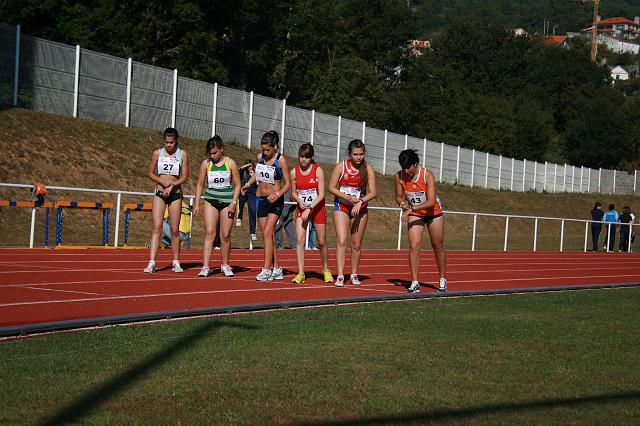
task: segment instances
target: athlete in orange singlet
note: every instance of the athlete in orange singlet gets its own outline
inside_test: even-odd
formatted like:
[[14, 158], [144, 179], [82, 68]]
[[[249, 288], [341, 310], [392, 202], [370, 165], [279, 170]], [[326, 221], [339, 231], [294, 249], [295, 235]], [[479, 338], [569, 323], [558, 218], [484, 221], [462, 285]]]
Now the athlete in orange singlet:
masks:
[[420, 292], [418, 279], [421, 243], [425, 225], [427, 226], [431, 242], [440, 276], [438, 288], [439, 291], [447, 291], [446, 268], [446, 256], [443, 244], [444, 236], [444, 229], [443, 214], [440, 201], [436, 193], [435, 180], [430, 170], [419, 166], [419, 158], [415, 150], [409, 149], [400, 152], [399, 159], [401, 170], [395, 174], [395, 191], [397, 204], [402, 208], [407, 223], [410, 246], [409, 261], [411, 270], [412, 280], [407, 292]]

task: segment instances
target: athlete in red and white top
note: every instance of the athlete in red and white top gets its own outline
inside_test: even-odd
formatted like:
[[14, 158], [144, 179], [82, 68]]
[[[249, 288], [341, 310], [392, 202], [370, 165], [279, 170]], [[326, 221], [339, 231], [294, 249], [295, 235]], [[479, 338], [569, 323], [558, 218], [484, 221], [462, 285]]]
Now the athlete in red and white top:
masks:
[[298, 267], [298, 273], [291, 282], [298, 284], [305, 283], [304, 262], [304, 257], [306, 242], [306, 231], [310, 220], [315, 224], [317, 243], [323, 265], [323, 280], [327, 283], [333, 282], [333, 278], [328, 266], [328, 252], [326, 244], [326, 217], [324, 172], [314, 161], [314, 148], [309, 142], [300, 146], [298, 154], [300, 164], [290, 172], [292, 189], [290, 198], [298, 204], [295, 214], [295, 222], [297, 243], [296, 248]]
[[337, 270], [338, 274], [335, 285], [339, 287], [344, 285], [344, 268], [347, 239], [351, 233], [351, 273], [350, 280], [353, 285], [361, 285], [357, 273], [360, 257], [362, 240], [368, 219], [367, 203], [376, 197], [376, 186], [374, 169], [365, 160], [365, 146], [361, 140], [355, 139], [350, 142], [348, 146], [349, 158], [335, 166], [329, 181], [329, 192], [335, 196], [333, 217], [337, 238], [336, 250]]
[[440, 276], [438, 287], [438, 291], [447, 291], [446, 268], [446, 256], [443, 244], [444, 236], [444, 229], [443, 214], [440, 201], [436, 193], [435, 180], [430, 170], [419, 166], [419, 158], [415, 150], [408, 149], [400, 152], [399, 159], [401, 170], [395, 174], [395, 191], [397, 204], [402, 208], [408, 228], [408, 236], [410, 244], [409, 261], [411, 270], [412, 280], [407, 292], [419, 292], [419, 283], [418, 279], [421, 243], [425, 225], [427, 226], [431, 242]]

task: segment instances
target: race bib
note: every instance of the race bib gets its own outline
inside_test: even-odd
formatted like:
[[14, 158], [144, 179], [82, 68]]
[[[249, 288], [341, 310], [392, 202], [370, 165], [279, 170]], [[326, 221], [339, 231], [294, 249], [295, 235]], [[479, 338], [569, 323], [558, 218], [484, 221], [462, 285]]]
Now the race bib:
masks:
[[340, 188], [340, 192], [354, 197], [358, 199], [360, 198], [361, 191], [358, 188], [350, 186], [342, 185]]
[[423, 190], [422, 192], [405, 192], [405, 195], [410, 204], [414, 207], [423, 203], [426, 201], [426, 194]]
[[317, 199], [318, 195], [317, 190], [314, 188], [306, 190], [298, 190], [298, 196], [303, 202], [306, 207], [310, 207], [314, 200]]
[[263, 164], [256, 164], [256, 178], [258, 182], [263, 182], [271, 184], [275, 184], [275, 177], [276, 169], [274, 166], [270, 166]]
[[160, 157], [158, 160], [158, 175], [168, 175], [179, 176], [180, 168], [180, 163], [178, 159], [174, 157]]
[[229, 171], [208, 171], [208, 186], [210, 189], [214, 189], [231, 188], [231, 179]]

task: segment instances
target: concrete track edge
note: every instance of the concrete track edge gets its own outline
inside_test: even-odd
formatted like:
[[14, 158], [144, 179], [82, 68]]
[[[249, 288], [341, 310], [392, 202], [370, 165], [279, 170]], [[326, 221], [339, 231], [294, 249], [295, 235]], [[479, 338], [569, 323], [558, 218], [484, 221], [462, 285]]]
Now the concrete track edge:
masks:
[[545, 292], [586, 290], [593, 289], [608, 289], [632, 287], [640, 287], [640, 283], [635, 282], [627, 283], [595, 284], [498, 289], [437, 292], [387, 294], [355, 297], [314, 299], [219, 306], [144, 313], [109, 316], [72, 320], [29, 324], [14, 326], [0, 327], [0, 338], [16, 337], [60, 331], [70, 331], [90, 328], [184, 318], [193, 318], [201, 316], [210, 316], [284, 309], [327, 306], [409, 300], [500, 295]]

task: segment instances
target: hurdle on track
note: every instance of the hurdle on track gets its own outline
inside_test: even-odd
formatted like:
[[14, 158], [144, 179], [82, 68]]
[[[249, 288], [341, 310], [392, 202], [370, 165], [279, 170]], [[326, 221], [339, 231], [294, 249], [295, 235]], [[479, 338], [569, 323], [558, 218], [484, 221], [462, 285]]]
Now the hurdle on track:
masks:
[[[130, 215], [131, 211], [148, 212], [152, 212], [152, 203], [130, 203], [124, 205], [123, 209], [125, 216], [124, 241], [124, 247], [127, 247], [128, 244], [129, 228]], [[191, 232], [189, 232], [189, 238], [185, 241], [187, 241], [187, 248], [190, 248], [191, 238]], [[191, 213], [191, 206], [189, 206], [189, 210]]]
[[64, 208], [89, 209], [102, 210], [102, 246], [108, 246], [109, 224], [110, 211], [113, 207], [113, 203], [89, 202], [59, 201], [55, 203], [56, 213], [56, 246], [62, 246], [63, 226], [63, 212]]
[[[53, 203], [46, 202], [41, 204], [33, 201], [24, 201], [4, 200], [0, 200], [0, 207], [7, 207], [32, 208], [32, 224], [35, 219], [35, 209], [42, 207], [45, 208], [45, 217], [44, 240], [44, 246], [48, 248], [49, 228], [49, 218], [50, 208], [53, 208]], [[33, 247], [33, 235], [31, 235], [30, 240], [30, 247]]]

